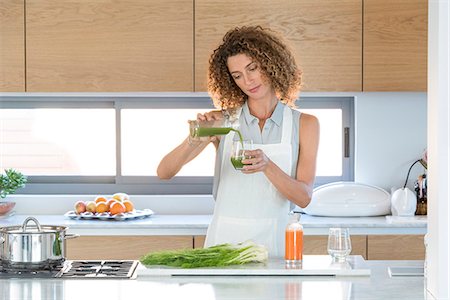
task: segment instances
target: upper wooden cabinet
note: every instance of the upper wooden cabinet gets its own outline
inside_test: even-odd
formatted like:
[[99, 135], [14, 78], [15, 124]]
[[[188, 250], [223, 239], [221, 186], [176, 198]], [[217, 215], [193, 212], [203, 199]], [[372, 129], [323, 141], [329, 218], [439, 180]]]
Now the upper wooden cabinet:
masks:
[[252, 1], [231, 0], [225, 1], [195, 0], [195, 91], [206, 91], [207, 68], [209, 57], [214, 49], [219, 45], [224, 34], [230, 29], [238, 26], [249, 25], [260, 25], [264, 27], [269, 27], [283, 34], [293, 48], [296, 54], [297, 62], [303, 71], [304, 91], [361, 91], [362, 75], [362, 5], [361, 0], [300, 0], [294, 1], [286, 0], [270, 1], [272, 0]]
[[25, 61], [24, 38], [24, 0], [0, 0], [0, 92], [25, 92]]
[[193, 0], [96, 0], [84, 1], [62, 0], [40, 0], [27, 2], [26, 14], [27, 76], [27, 91], [33, 92], [42, 91], [56, 92], [85, 91], [120, 92], [135, 91], [193, 91]]
[[428, 5], [427, 0], [364, 0], [364, 43], [363, 48], [364, 52], [363, 91], [427, 91], [427, 23]]

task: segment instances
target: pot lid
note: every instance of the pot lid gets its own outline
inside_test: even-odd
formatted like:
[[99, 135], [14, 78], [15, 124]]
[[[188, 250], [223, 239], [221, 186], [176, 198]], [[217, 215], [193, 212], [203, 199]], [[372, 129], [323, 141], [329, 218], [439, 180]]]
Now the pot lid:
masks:
[[[20, 225], [4, 227], [0, 229], [1, 232], [15, 233], [26, 234], [35, 234], [50, 233], [54, 233], [62, 231], [66, 231], [67, 227], [63, 226], [41, 225], [36, 218], [30, 217], [29, 217], [24, 220], [22, 227]], [[32, 221], [36, 224], [34, 226], [30, 226], [27, 224], [31, 221]]]

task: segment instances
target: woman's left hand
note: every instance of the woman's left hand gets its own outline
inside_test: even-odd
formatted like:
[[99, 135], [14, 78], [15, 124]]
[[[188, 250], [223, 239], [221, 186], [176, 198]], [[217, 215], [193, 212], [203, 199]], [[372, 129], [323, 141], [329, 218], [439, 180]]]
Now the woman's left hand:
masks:
[[270, 160], [261, 149], [257, 149], [255, 150], [245, 150], [245, 156], [250, 158], [245, 159], [241, 162], [244, 164], [244, 168], [242, 170], [243, 173], [248, 174], [259, 172], [264, 172], [267, 168], [269, 164]]

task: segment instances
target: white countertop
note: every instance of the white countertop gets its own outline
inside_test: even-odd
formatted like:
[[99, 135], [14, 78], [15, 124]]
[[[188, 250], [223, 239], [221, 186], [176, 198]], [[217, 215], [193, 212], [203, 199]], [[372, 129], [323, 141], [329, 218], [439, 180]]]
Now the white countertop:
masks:
[[35, 299], [58, 300], [100, 299], [119, 300], [125, 299], [130, 300], [148, 299], [219, 300], [223, 299], [270, 300], [279, 299], [306, 300], [310, 299], [317, 300], [325, 299], [329, 300], [370, 299], [406, 299], [410, 300], [427, 299], [424, 290], [424, 277], [390, 277], [388, 273], [388, 266], [405, 266], [418, 267], [423, 266], [423, 261], [366, 261], [367, 266], [371, 269], [371, 276], [359, 277], [305, 276], [212, 276], [206, 277], [202, 276], [190, 277], [185, 276], [175, 277], [145, 277], [134, 280], [50, 279], [18, 279], [2, 280], [1, 285], [2, 296], [12, 300]]
[[[32, 215], [37, 218], [41, 224], [50, 225], [60, 225], [69, 227], [68, 233], [74, 233], [93, 236], [100, 235], [205, 235], [212, 216], [210, 215], [160, 215], [156, 214], [148, 218], [122, 221], [82, 220], [76, 220], [67, 218], [62, 215]], [[378, 234], [425, 234], [427, 230], [426, 218], [422, 217], [411, 217], [394, 220], [388, 216], [374, 217], [351, 217], [347, 218], [317, 217], [306, 215], [302, 215], [301, 219], [304, 229], [305, 235], [324, 235], [328, 234], [328, 228], [333, 227], [349, 227], [351, 234], [369, 235]], [[13, 215], [7, 218], [0, 219], [0, 227], [4, 226], [21, 225], [26, 217], [31, 215]]]

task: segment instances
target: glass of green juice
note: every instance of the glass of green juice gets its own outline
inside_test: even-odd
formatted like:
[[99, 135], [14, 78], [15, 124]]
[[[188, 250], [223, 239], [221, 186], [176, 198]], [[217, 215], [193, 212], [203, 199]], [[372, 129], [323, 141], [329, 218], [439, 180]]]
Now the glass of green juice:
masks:
[[253, 144], [252, 140], [245, 140], [241, 141], [239, 140], [235, 140], [232, 145], [231, 160], [232, 165], [233, 165], [236, 170], [242, 170], [244, 166], [242, 162], [243, 159], [247, 159], [251, 157], [247, 155], [246, 156], [245, 151], [249, 150], [253, 150]]

